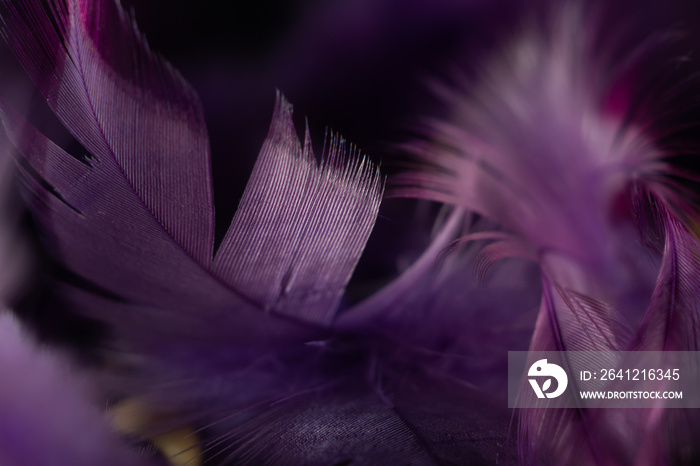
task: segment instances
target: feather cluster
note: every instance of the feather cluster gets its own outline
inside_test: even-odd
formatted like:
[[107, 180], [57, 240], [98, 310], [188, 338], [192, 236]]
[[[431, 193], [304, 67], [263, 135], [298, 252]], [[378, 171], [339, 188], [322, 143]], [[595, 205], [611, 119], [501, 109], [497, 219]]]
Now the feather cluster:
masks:
[[[173, 67], [150, 49], [131, 16], [115, 0], [2, 0], [0, 14], [5, 42], [74, 143], [67, 145], [6, 100], [0, 100], [0, 115], [8, 140], [0, 162], [0, 179], [10, 179], [13, 152], [25, 207], [52, 264], [47, 284], [56, 302], [100, 331], [88, 366], [79, 368], [37, 346], [8, 315], [0, 314], [0, 374], [12, 382], [0, 388], [0, 432], [0, 460], [28, 464], [74, 464], [480, 464], [691, 464], [697, 453], [692, 443], [700, 431], [692, 414], [663, 408], [592, 413], [581, 409], [532, 409], [514, 413], [505, 408], [507, 351], [697, 351], [700, 314], [700, 248], [693, 225], [696, 212], [690, 178], [670, 160], [650, 118], [630, 104], [644, 46], [619, 71], [600, 55], [594, 15], [568, 1], [534, 21], [483, 65], [479, 77], [438, 89], [450, 111], [426, 125], [425, 138], [404, 144], [412, 156], [409, 169], [390, 178], [393, 196], [433, 201], [424, 217], [405, 236], [415, 240], [420, 229], [433, 229], [406, 267], [374, 293], [354, 303], [344, 295], [378, 220], [385, 183], [377, 165], [331, 133], [317, 158], [308, 125], [299, 139], [290, 103], [278, 92], [269, 130], [229, 228], [218, 237], [211, 157], [203, 107], [195, 91]], [[26, 261], [11, 259], [10, 214], [5, 215], [0, 234], [0, 304], [5, 310]], [[42, 451], [27, 448], [30, 443], [48, 446]]]
[[[581, 7], [565, 4], [539, 28], [530, 27], [484, 69], [480, 82], [469, 89], [440, 89], [452, 109], [451, 119], [428, 124], [429, 139], [409, 146], [423, 167], [396, 178], [398, 195], [415, 196], [463, 207], [492, 220], [499, 226], [492, 232], [467, 235], [464, 240], [492, 238], [477, 261], [482, 269], [507, 257], [527, 258], [539, 264], [542, 283], [541, 304], [529, 350], [533, 351], [697, 351], [700, 302], [697, 255], [698, 241], [693, 231], [695, 214], [683, 176], [643, 129], [643, 123], [631, 108], [613, 110], [609, 104], [620, 95], [635, 91], [594, 55], [595, 26]], [[687, 448], [698, 429], [692, 414], [667, 411], [663, 405], [647, 410], [606, 411], [526, 409], [519, 413], [520, 456], [527, 464], [691, 464], [695, 454]], [[665, 435], [671, 425], [691, 433], [675, 438]]]

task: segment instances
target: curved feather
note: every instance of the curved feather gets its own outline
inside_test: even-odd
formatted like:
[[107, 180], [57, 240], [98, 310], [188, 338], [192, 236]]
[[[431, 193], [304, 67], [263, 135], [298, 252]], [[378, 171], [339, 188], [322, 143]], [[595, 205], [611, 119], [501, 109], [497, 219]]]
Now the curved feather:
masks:
[[[534, 251], [543, 276], [542, 302], [531, 346], [532, 351], [616, 351], [630, 349], [637, 339], [658, 340], [663, 329], [676, 328], [672, 341], [692, 341], [697, 327], [692, 288], [694, 268], [692, 245], [671, 222], [661, 272], [656, 267], [659, 257], [641, 241], [646, 232], [635, 223], [635, 204], [645, 203], [639, 192], [652, 191], [660, 204], [683, 209], [674, 182], [664, 178], [676, 175], [648, 136], [606, 106], [611, 94], [626, 87], [602, 63], [594, 60], [597, 26], [583, 8], [568, 3], [554, 7], [543, 23], [526, 30], [485, 67], [481, 80], [467, 88], [440, 90], [453, 111], [447, 120], [432, 122], [427, 130], [431, 139], [414, 144], [415, 168], [395, 178], [397, 194], [443, 202], [468, 209], [495, 221], [512, 239], [485, 247], [485, 257], [522, 256], [529, 250]], [[633, 438], [654, 445], [649, 439], [662, 429], [651, 413], [596, 413], [583, 410], [530, 409], [519, 412], [521, 459], [530, 464], [629, 464], [643, 457], [635, 453]], [[653, 302], [640, 329], [648, 334], [640, 337], [629, 324], [638, 320], [651, 297]], [[634, 427], [629, 437], [615, 427], [618, 421]], [[669, 252], [669, 243], [682, 243], [681, 252]], [[651, 461], [664, 456], [649, 450]], [[670, 317], [680, 306], [683, 317]], [[674, 318], [680, 319], [678, 328], [670, 324]], [[660, 277], [652, 298], [656, 276]]]
[[[379, 174], [369, 162], [345, 162], [343, 144], [331, 145], [323, 168], [318, 168], [311, 153], [302, 153], [291, 120], [291, 106], [279, 97], [271, 129], [231, 230], [214, 259], [210, 164], [201, 104], [192, 90], [167, 62], [153, 54], [120, 6], [110, 1], [88, 2], [52, 2], [49, 11], [34, 2], [5, 2], [3, 7], [4, 35], [58, 117], [91, 153], [84, 161], [74, 159], [13, 115], [5, 119], [14, 143], [20, 148], [40, 182], [26, 178], [34, 193], [41, 194], [36, 208], [63, 261], [77, 273], [119, 296], [146, 304], [186, 311], [200, 307], [203, 296], [215, 308], [249, 305], [302, 318], [301, 308], [309, 321], [328, 323], [374, 224], [382, 192]], [[297, 202], [297, 209], [276, 203], [282, 195]], [[251, 260], [264, 249], [266, 259]], [[119, 48], [114, 46], [113, 37], [121, 37]], [[268, 191], [271, 181], [279, 191]], [[38, 186], [47, 181], [50, 191]], [[253, 256], [240, 255], [241, 247]]]
[[213, 267], [220, 276], [264, 305], [264, 309], [318, 323], [331, 323], [345, 287], [359, 259], [376, 219], [383, 190], [379, 172], [367, 160], [352, 153], [346, 161], [344, 141], [333, 136], [322, 166], [317, 166], [307, 128], [303, 149], [294, 132], [291, 107], [284, 99], [278, 99], [272, 125], [231, 226], [220, 247]]
[[2, 2], [3, 35], [60, 120], [89, 153], [76, 156], [67, 153], [5, 103], [1, 104], [4, 127], [19, 153], [20, 174], [30, 210], [40, 226], [43, 237], [59, 264], [80, 279], [75, 283], [55, 282], [53, 292], [76, 312], [107, 324], [112, 336], [104, 348], [114, 379], [109, 391], [112, 396], [141, 396], [160, 410], [197, 425], [287, 397], [337, 379], [317, 367], [320, 346], [312, 343], [327, 340], [339, 301], [373, 227], [383, 192], [382, 180], [374, 164], [346, 150], [343, 141], [334, 137], [319, 166], [312, 153], [308, 130], [302, 147], [293, 126], [291, 106], [279, 94], [270, 129], [232, 225], [216, 254], [213, 245], [210, 163], [201, 107], [196, 95], [168, 63], [151, 52], [133, 23], [116, 2], [51, 1], [48, 9], [33, 1]]
[[662, 263], [655, 289], [648, 308], [639, 326], [633, 346], [635, 350], [658, 351], [700, 351], [700, 336], [698, 332], [700, 327], [700, 246], [697, 240], [663, 205], [659, 204], [661, 212], [659, 216], [665, 235], [665, 242]]
[[[669, 210], [663, 203], [656, 200], [657, 218], [665, 238], [662, 262], [655, 289], [648, 307], [637, 329], [630, 347], [638, 351], [698, 351], [700, 343], [700, 246], [697, 239]], [[677, 464], [693, 464], [697, 459], [697, 450], [692, 446], [700, 435], [700, 425], [692, 410], [666, 408], [663, 403], [658, 403], [655, 407], [644, 410], [634, 421], [625, 416], [624, 422], [630, 426], [633, 422], [637, 425], [629, 430], [630, 442], [640, 442], [644, 445], [629, 459], [636, 464], [654, 464], [662, 461]], [[649, 432], [659, 432], [654, 436], [644, 434]]]
[[176, 71], [163, 59], [152, 53], [130, 17], [115, 1], [50, 1], [47, 9], [37, 2], [3, 2], [4, 35], [25, 69], [58, 117], [95, 158], [126, 178], [129, 187], [154, 219], [185, 252], [201, 263], [211, 260], [213, 253], [213, 214], [209, 150], [203, 112], [196, 94]]

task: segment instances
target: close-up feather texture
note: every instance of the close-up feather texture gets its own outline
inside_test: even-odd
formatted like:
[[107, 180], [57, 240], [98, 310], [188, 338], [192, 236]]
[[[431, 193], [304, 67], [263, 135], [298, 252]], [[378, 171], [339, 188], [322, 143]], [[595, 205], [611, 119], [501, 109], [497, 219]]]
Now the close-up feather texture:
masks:
[[[700, 245], [698, 238], [697, 106], [700, 84], [695, 58], [700, 9], [689, 2], [568, 1], [290, 1], [251, 7], [209, 5], [191, 17], [186, 3], [121, 4], [118, 0], [1, 0], [0, 9], [1, 54], [0, 121], [0, 465], [469, 464], [692, 465], [699, 459], [700, 420], [695, 409], [671, 409], [662, 402], [638, 409], [508, 408], [508, 351], [700, 351]], [[226, 38], [214, 33], [225, 16], [238, 28]], [[174, 30], [187, 30], [189, 44], [166, 42]], [[194, 27], [205, 13], [213, 25]], [[261, 21], [246, 29], [246, 15]]]

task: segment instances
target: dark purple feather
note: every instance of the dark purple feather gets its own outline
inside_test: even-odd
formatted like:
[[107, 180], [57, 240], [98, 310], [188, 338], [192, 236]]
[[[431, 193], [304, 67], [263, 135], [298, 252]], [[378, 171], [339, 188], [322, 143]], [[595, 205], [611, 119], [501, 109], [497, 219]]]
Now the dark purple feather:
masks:
[[378, 464], [516, 464], [515, 444], [507, 437], [508, 413], [487, 397], [470, 388], [413, 374], [409, 382], [402, 383], [400, 391], [394, 392], [390, 383], [382, 394], [349, 382], [344, 388], [320, 393], [313, 393], [280, 403], [265, 413], [243, 424], [220, 439], [222, 443], [218, 455], [225, 456], [233, 464]]
[[30, 252], [18, 228], [18, 215], [21, 211], [14, 192], [15, 185], [13, 178], [16, 170], [9, 150], [10, 144], [3, 133], [0, 137], [0, 217], [2, 221], [0, 225], [0, 308], [5, 308], [25, 285], [29, 269], [28, 265], [30, 256]]

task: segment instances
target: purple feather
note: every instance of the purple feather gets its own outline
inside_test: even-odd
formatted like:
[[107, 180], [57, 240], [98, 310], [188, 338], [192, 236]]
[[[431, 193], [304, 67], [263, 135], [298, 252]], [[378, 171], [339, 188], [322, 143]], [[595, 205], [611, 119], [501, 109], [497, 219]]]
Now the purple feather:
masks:
[[91, 464], [118, 465], [131, 464], [135, 465], [160, 464], [144, 455], [137, 454], [113, 432], [106, 414], [99, 407], [95, 381], [80, 373], [61, 357], [44, 348], [40, 348], [23, 332], [18, 323], [3, 309], [0, 313], [0, 389], [0, 463], [9, 465], [26, 466], [42, 464], [62, 465]]
[[[689, 462], [698, 424], [689, 416], [659, 407], [645, 410], [536, 409], [518, 412], [518, 447], [510, 411], [505, 408], [506, 350], [560, 350], [696, 349], [698, 245], [691, 222], [696, 212], [684, 172], [665, 158], [659, 122], [631, 108], [636, 96], [633, 84], [652, 45], [646, 41], [626, 53], [600, 46], [601, 17], [569, 2], [531, 23], [483, 67], [480, 79], [440, 90], [452, 113], [429, 124], [427, 139], [407, 144], [418, 163], [393, 180], [398, 194], [450, 205], [441, 209], [420, 204], [434, 215], [390, 241], [415, 243], [406, 265], [373, 296], [343, 296], [377, 221], [384, 188], [378, 168], [337, 136], [329, 136], [321, 158], [314, 155], [308, 123], [301, 141], [293, 122], [291, 105], [278, 93], [269, 130], [228, 231], [214, 233], [229, 217], [214, 208], [213, 181], [204, 111], [197, 95], [174, 68], [151, 50], [129, 14], [113, 0], [2, 1], [2, 32], [11, 50], [79, 149], [71, 151], [31, 116], [0, 100], [0, 114], [9, 139], [18, 151], [19, 176], [31, 215], [56, 267], [49, 280], [53, 298], [79, 315], [100, 323], [105, 333], [98, 346], [101, 397], [116, 401], [135, 397], [159, 417], [145, 437], [188, 425], [202, 440], [203, 459], [214, 464], [513, 464], [519, 460], [532, 464], [643, 464]], [[13, 357], [2, 363], [41, 367], [35, 377], [48, 380], [68, 402], [48, 413], [60, 420], [69, 408], [86, 414], [58, 438], [45, 433], [27, 399], [0, 391], [0, 405], [28, 406], [26, 413], [9, 416], [32, 423], [31, 438], [52, 448], [63, 437], [59, 457], [71, 463], [132, 464], [131, 452], [113, 438], [91, 396], [54, 355], [39, 354], [20, 343], [28, 357]], [[366, 37], [390, 37], [388, 51], [404, 43], [398, 33], [418, 26], [432, 30], [466, 21], [447, 17], [485, 14], [475, 1], [460, 6], [409, 2], [392, 35], [382, 21], [367, 22]], [[282, 48], [303, 58], [325, 56], [334, 44], [315, 37], [328, 26], [316, 17], [316, 28]], [[295, 64], [289, 80], [321, 94], [328, 89], [306, 82], [325, 62]], [[11, 444], [0, 434], [0, 452], [30, 461], [35, 453]], [[325, 31], [356, 55], [364, 43], [351, 35]], [[359, 5], [376, 19], [393, 12], [391, 1]], [[93, 450], [80, 451], [79, 431], [94, 426]], [[336, 18], [346, 8], [343, 2], [328, 8]], [[356, 74], [342, 78], [354, 87]], [[622, 55], [623, 67], [610, 66]], [[238, 119], [254, 117], [242, 110]]]
[[[463, 298], [456, 296], [444, 303], [444, 286], [456, 287], [461, 267], [451, 267], [421, 288], [419, 304], [404, 303], [405, 311], [393, 316], [387, 314], [396, 298], [370, 305], [370, 317], [385, 315], [392, 323], [376, 325], [377, 332], [331, 325], [343, 291], [374, 224], [382, 194], [381, 179], [372, 164], [359, 158], [345, 159], [343, 143], [332, 137], [320, 168], [316, 164], [308, 135], [300, 145], [291, 120], [291, 106], [279, 98], [269, 133], [229, 231], [216, 253], [212, 253], [209, 165], [197, 99], [172, 69], [150, 53], [131, 22], [118, 8], [105, 17], [103, 9], [78, 2], [54, 3], [50, 14], [34, 4], [21, 2], [8, 6], [3, 16], [10, 45], [60, 120], [91, 154], [80, 159], [70, 156], [5, 104], [2, 116], [9, 136], [24, 158], [22, 173], [31, 209], [58, 261], [92, 285], [89, 289], [58, 283], [56, 293], [77, 312], [108, 324], [114, 336], [108, 356], [118, 366], [112, 395], [143, 397], [156, 410], [201, 427], [208, 433], [207, 456], [219, 452], [230, 460], [258, 462], [270, 454], [264, 442], [246, 443], [249, 434], [260, 438], [310, 421], [325, 433], [317, 438], [298, 431], [293, 437], [280, 439], [273, 451], [283, 452], [302, 440], [308, 443], [299, 455], [299, 462], [339, 462], [347, 458], [431, 462], [468, 452], [464, 423], [438, 423], [457, 440], [447, 448], [421, 440], [434, 434], [431, 420], [447, 414], [426, 412], [414, 399], [427, 388], [412, 392], [406, 375], [436, 365], [424, 386], [443, 386], [455, 400], [472, 398], [455, 387], [463, 378], [460, 356], [471, 351], [469, 339], [440, 324], [410, 345], [394, 343], [423, 333], [421, 317], [437, 311], [458, 315]], [[101, 48], [114, 34], [125, 36], [124, 53]], [[411, 278], [416, 284], [435, 271], [427, 260]], [[494, 426], [498, 439], [505, 435], [507, 416], [504, 412]], [[348, 438], [348, 444], [340, 442], [324, 454], [327, 438]], [[25, 23], [27, 16], [40, 26], [33, 34]], [[373, 446], [367, 442], [380, 436], [393, 440]], [[451, 351], [458, 362], [438, 362]], [[444, 339], [455, 339], [452, 349], [441, 347]], [[492, 440], [489, 435], [482, 441], [487, 451]], [[349, 317], [365, 313], [347, 310]], [[363, 412], [362, 423], [352, 419]]]
[[[668, 209], [690, 217], [689, 203], [682, 198], [683, 186], [670, 178], [684, 175], [663, 160], [663, 154], [636, 125], [627, 123], [609, 108], [612, 94], [628, 89], [613, 76], [603, 83], [607, 63], [594, 61], [593, 49], [597, 24], [583, 9], [568, 4], [542, 20], [538, 28], [530, 27], [485, 68], [480, 81], [469, 89], [439, 90], [453, 111], [448, 120], [429, 124], [430, 139], [407, 146], [415, 155], [418, 167], [395, 178], [397, 194], [439, 201], [467, 208], [496, 222], [505, 232], [465, 236], [465, 240], [478, 237], [498, 240], [483, 250], [485, 266], [503, 257], [531, 257], [540, 265], [542, 276], [542, 303], [530, 347], [534, 351], [616, 351], [636, 349], [697, 349], [696, 241]], [[520, 456], [527, 464], [637, 464], [672, 460], [674, 448], [687, 449], [692, 434], [686, 435], [677, 443], [655, 438], [668, 424], [657, 420], [665, 415], [662, 407], [655, 411], [593, 413], [585, 410], [532, 409], [520, 411]], [[643, 236], [652, 230], [634, 221], [649, 198], [659, 205], [661, 224], [667, 240], [662, 260]], [[633, 329], [651, 297], [651, 304], [637, 331]], [[618, 423], [630, 426], [627, 436], [614, 427]], [[635, 453], [634, 441], [647, 445], [640, 454]]]
[[[312, 152], [308, 129], [303, 144], [297, 139], [289, 103], [279, 97], [270, 130], [230, 229], [216, 252], [212, 252], [209, 166], [198, 101], [174, 70], [150, 52], [125, 13], [107, 1], [87, 5], [80, 2], [53, 3], [49, 12], [30, 2], [5, 3], [3, 18], [10, 45], [63, 124], [90, 153], [73, 158], [5, 103], [2, 116], [8, 135], [22, 156], [21, 172], [31, 210], [58, 262], [88, 284], [57, 282], [53, 291], [76, 312], [106, 324], [112, 336], [102, 354], [111, 362], [109, 394], [117, 398], [135, 396], [147, 401], [151, 409], [171, 416], [161, 430], [186, 422], [202, 430], [206, 457], [227, 462], [273, 462], [291, 454], [295, 463], [480, 461], [489, 463], [505, 457], [514, 462], [514, 445], [505, 454], [496, 445], [507, 445], [508, 412], [464, 383], [503, 367], [505, 355], [494, 348], [487, 358], [478, 359], [482, 340], [474, 340], [460, 328], [503, 325], [507, 312], [490, 313], [485, 323], [468, 322], [482, 310], [507, 309], [515, 301], [528, 296], [528, 307], [534, 310], [534, 293], [518, 288], [519, 278], [501, 279], [498, 297], [488, 287], [462, 286], [463, 266], [474, 259], [472, 249], [448, 257], [441, 268], [434, 262], [466, 223], [461, 212], [453, 213], [421, 260], [377, 297], [337, 315], [340, 299], [374, 224], [382, 195], [382, 181], [374, 165], [352, 153], [346, 157], [343, 141], [331, 136], [320, 168]], [[525, 346], [532, 319], [525, 319], [510, 338]], [[123, 50], [111, 50], [115, 35], [123, 42]], [[464, 299], [474, 302], [473, 312], [463, 313]], [[489, 387], [499, 386], [500, 377], [489, 376]], [[440, 404], [431, 403], [435, 392], [439, 392]], [[30, 30], [27, 18], [39, 27]]]
[[[54, 3], [52, 11], [58, 30], [45, 10], [31, 2], [5, 6], [5, 30], [18, 57], [63, 123], [92, 154], [81, 161], [71, 157], [6, 109], [6, 125], [11, 137], [35, 173], [26, 172], [27, 183], [34, 189], [36, 214], [53, 241], [63, 263], [104, 290], [135, 302], [192, 313], [225, 312], [222, 308], [253, 307], [284, 313], [285, 300], [306, 307], [311, 320], [328, 321], [371, 230], [381, 196], [380, 179], [369, 163], [344, 162], [342, 145], [331, 144], [325, 168], [317, 169], [307, 148], [303, 154], [291, 124], [291, 107], [280, 99], [270, 135], [232, 228], [214, 258], [209, 157], [199, 101], [182, 79], [168, 64], [150, 52], [126, 13], [108, 2], [90, 5], [78, 2]], [[281, 196], [291, 196], [300, 203], [296, 210], [273, 204]], [[122, 47], [102, 51], [101, 44], [110, 44], [110, 34], [123, 34]], [[274, 275], [257, 278], [254, 274], [274, 266]], [[40, 26], [33, 32], [24, 21], [27, 16]], [[122, 66], [136, 75], [127, 80], [120, 73]], [[266, 184], [292, 191], [266, 192]], [[40, 185], [34, 173], [51, 186], [50, 191]], [[329, 233], [324, 237], [312, 236], [315, 228]], [[239, 255], [242, 247], [251, 252], [251, 259]], [[264, 248], [268, 257], [253, 259]], [[309, 294], [310, 282], [320, 290]], [[114, 15], [106, 15], [103, 9], [115, 9]], [[294, 290], [304, 289], [304, 297]]]
[[700, 246], [696, 237], [692, 234], [670, 213], [659, 203], [659, 221], [664, 232], [665, 240], [662, 264], [650, 304], [639, 326], [636, 340], [632, 346], [635, 350], [650, 351], [700, 351], [700, 338], [698, 328], [700, 324], [700, 297], [697, 292], [700, 288]]
[[18, 216], [20, 209], [15, 201], [13, 177], [15, 172], [12, 159], [9, 155], [9, 144], [3, 133], [0, 137], [0, 216], [3, 220], [0, 224], [0, 308], [5, 308], [17, 296], [19, 290], [24, 287], [29, 269], [28, 265], [30, 253], [28, 248], [18, 231]]
[[214, 263], [215, 272], [238, 289], [243, 289], [265, 309], [315, 323], [326, 324], [332, 320], [347, 282], [358, 261], [375, 221], [383, 191], [378, 171], [365, 159], [358, 157], [353, 153], [345, 160], [344, 142], [333, 136], [322, 167], [318, 168], [311, 146], [310, 136], [307, 127], [303, 149], [297, 138], [292, 121], [291, 106], [279, 98], [272, 125], [229, 231], [221, 244]]

